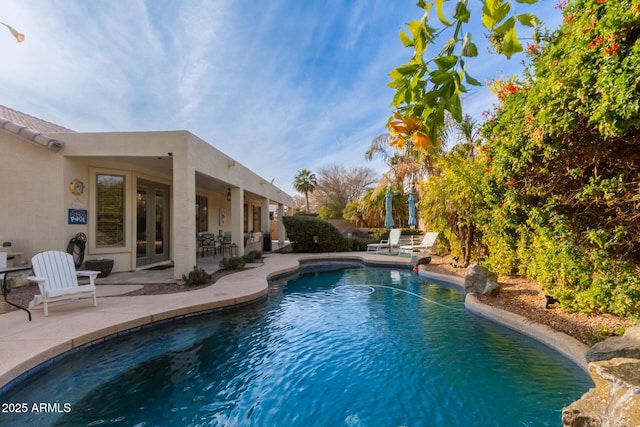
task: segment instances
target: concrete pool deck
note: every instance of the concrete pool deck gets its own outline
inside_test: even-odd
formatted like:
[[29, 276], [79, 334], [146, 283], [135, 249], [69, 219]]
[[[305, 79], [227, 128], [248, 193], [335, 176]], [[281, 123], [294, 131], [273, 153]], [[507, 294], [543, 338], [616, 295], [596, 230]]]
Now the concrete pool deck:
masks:
[[[44, 362], [65, 352], [111, 335], [167, 319], [259, 300], [268, 293], [268, 279], [297, 271], [301, 263], [317, 261], [355, 261], [376, 265], [409, 267], [410, 258], [354, 252], [350, 253], [295, 254], [266, 254], [262, 265], [237, 272], [223, 277], [211, 286], [191, 291], [158, 295], [132, 296], [109, 296], [133, 290], [142, 283], [158, 283], [156, 278], [173, 274], [168, 270], [161, 271], [114, 274], [106, 281], [99, 282], [98, 304], [95, 308], [89, 299], [50, 307], [49, 316], [45, 318], [42, 309], [31, 310], [33, 321], [29, 322], [24, 311], [15, 311], [0, 315], [0, 388], [8, 386], [19, 376]], [[479, 303], [471, 296], [467, 296], [465, 304], [471, 311], [532, 336], [559, 351], [586, 370], [584, 355], [588, 347], [566, 335], [527, 321], [519, 316], [489, 307]], [[420, 276], [426, 280], [451, 286], [461, 286], [459, 278], [420, 271]]]

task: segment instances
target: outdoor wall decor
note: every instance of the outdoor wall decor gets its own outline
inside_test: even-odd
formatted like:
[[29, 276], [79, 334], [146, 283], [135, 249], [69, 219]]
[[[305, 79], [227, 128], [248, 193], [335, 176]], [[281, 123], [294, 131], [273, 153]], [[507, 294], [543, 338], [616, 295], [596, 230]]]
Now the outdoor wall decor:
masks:
[[68, 209], [68, 224], [87, 224], [87, 210], [85, 209]]
[[221, 226], [225, 225], [226, 221], [226, 209], [222, 208], [220, 208], [219, 213], [219, 225]]

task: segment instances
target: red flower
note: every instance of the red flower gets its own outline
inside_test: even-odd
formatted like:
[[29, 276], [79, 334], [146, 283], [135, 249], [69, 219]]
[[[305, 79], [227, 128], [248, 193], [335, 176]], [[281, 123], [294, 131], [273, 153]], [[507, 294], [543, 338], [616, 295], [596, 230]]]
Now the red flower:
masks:
[[591, 49], [594, 49], [601, 45], [603, 40], [602, 39], [598, 34], [595, 39], [591, 41], [588, 45]]
[[490, 154], [487, 158], [487, 162], [490, 163], [493, 161], [492, 155], [491, 157]]
[[598, 3], [603, 4], [605, 3], [605, 0], [597, 0]]
[[615, 42], [611, 44], [611, 48], [609, 49], [605, 48], [604, 51], [607, 55], [615, 55], [618, 49], [618, 45]]
[[505, 90], [506, 90], [512, 95], [517, 93], [519, 89], [512, 84], [505, 86]]
[[484, 172], [486, 173], [490, 173], [491, 169], [492, 168], [484, 168]]
[[530, 116], [527, 116], [525, 120], [527, 121], [525, 122], [530, 122], [534, 120], [534, 118]]
[[512, 179], [508, 182], [503, 185], [508, 188], [509, 188], [514, 186], [516, 182], [516, 179], [514, 178]]
[[504, 208], [504, 203], [501, 202], [501, 204], [500, 202], [498, 206], [502, 208], [503, 206]]
[[568, 2], [568, 0], [559, 0], [557, 4], [554, 7], [554, 8], [559, 9], [564, 9], [566, 6]]

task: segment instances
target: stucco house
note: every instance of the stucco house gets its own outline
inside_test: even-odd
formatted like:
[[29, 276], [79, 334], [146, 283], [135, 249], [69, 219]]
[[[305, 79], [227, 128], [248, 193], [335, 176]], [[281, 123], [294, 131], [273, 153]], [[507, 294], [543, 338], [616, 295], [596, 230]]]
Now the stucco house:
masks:
[[[239, 256], [244, 253], [246, 236], [251, 232], [269, 232], [270, 206], [276, 207], [276, 218], [282, 218], [286, 207], [294, 206], [292, 197], [211, 145], [187, 131], [111, 132], [94, 133], [76, 132], [0, 105], [0, 242], [11, 242], [11, 251], [21, 252], [24, 261], [43, 250], [65, 250], [70, 239], [78, 233], [86, 233], [85, 259], [109, 258], [114, 260], [114, 271], [129, 271], [173, 262], [175, 278], [180, 278], [197, 264], [197, 232], [229, 233]], [[282, 241], [285, 230], [279, 220], [274, 233]]]

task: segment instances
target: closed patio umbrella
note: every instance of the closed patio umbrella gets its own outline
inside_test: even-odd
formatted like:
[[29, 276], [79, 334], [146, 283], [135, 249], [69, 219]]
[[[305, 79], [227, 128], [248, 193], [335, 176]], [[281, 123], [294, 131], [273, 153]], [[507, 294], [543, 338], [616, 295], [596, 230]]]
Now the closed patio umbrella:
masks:
[[391, 228], [395, 225], [394, 224], [392, 213], [392, 195], [390, 191], [387, 191], [385, 198], [385, 222], [384, 224], [385, 228]]
[[[385, 228], [391, 229], [394, 225], [392, 211], [392, 195], [390, 191], [387, 191], [385, 198], [385, 224], [384, 222]], [[391, 252], [391, 244], [389, 244], [389, 252]]]
[[417, 224], [415, 208], [415, 204], [413, 194], [409, 194], [408, 199], [408, 206], [409, 212], [408, 225], [411, 227], [415, 227]]

